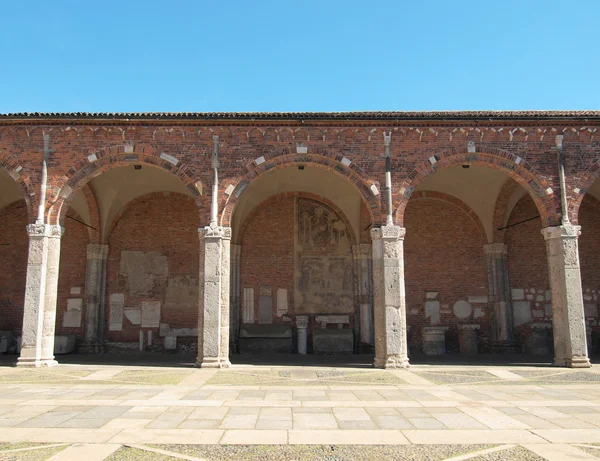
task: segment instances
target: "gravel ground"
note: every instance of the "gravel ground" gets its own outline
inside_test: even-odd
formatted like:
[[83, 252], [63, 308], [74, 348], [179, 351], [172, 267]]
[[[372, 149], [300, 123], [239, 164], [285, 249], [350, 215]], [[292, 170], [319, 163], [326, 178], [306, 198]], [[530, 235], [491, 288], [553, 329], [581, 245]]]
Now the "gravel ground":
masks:
[[[12, 453], [3, 453], [0, 450], [0, 461], [44, 461], [48, 459], [66, 448], [66, 446], [62, 446], [60, 447], [56, 447], [45, 449], [27, 451]], [[3, 450], [6, 448], [2, 448]]]
[[469, 461], [545, 461], [545, 459], [526, 449], [522, 447], [515, 447], [515, 448], [487, 454], [475, 457]]
[[[436, 461], [492, 447], [489, 445], [425, 445], [391, 446], [376, 445], [372, 446], [356, 445], [216, 445], [209, 446], [189, 445], [154, 445], [159, 449], [202, 458], [212, 461], [229, 461], [233, 460], [256, 461], [285, 461], [289, 460], [308, 461], [369, 461], [373, 460], [422, 461]], [[145, 458], [111, 458], [110, 461], [118, 461], [141, 460]], [[527, 458], [513, 458], [517, 461]]]
[[600, 458], [600, 446], [597, 447], [599, 448], [595, 448], [585, 447], [577, 445], [576, 448], [589, 454], [596, 457]]
[[128, 447], [123, 447], [118, 450], [105, 459], [104, 461], [180, 461], [180, 459], [173, 457]]
[[319, 371], [316, 374], [316, 379], [294, 379], [289, 371], [261, 371], [253, 372], [221, 371], [216, 373], [212, 378], [207, 381], [206, 385], [267, 385], [290, 386], [318, 386], [361, 385], [398, 385], [405, 384], [405, 381], [391, 373], [383, 371], [374, 371], [367, 372]]

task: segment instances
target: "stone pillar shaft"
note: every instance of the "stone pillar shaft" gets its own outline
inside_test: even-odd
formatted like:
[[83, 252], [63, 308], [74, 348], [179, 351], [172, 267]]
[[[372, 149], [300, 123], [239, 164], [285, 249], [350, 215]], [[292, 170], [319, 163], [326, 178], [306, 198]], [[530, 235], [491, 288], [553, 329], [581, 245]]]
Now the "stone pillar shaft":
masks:
[[21, 349], [21, 354], [16, 365], [33, 367], [52, 366], [58, 364], [54, 359], [54, 337], [56, 317], [57, 290], [60, 256], [60, 245], [63, 228], [57, 225], [34, 224], [26, 226], [29, 236], [29, 248]]
[[216, 368], [229, 367], [229, 327], [230, 251], [231, 229], [227, 227], [219, 227], [215, 225], [199, 229], [200, 247], [198, 334], [198, 355], [196, 366], [201, 367]]
[[494, 243], [484, 245], [484, 252], [486, 256], [488, 283], [488, 301], [492, 314], [492, 341], [497, 344], [511, 345], [513, 342], [513, 323], [507, 259], [507, 245], [503, 243]]
[[552, 300], [552, 319], [555, 354], [555, 365], [573, 367], [591, 367], [587, 354], [586, 333], [584, 317], [583, 295], [582, 290], [577, 239], [580, 233], [580, 226], [574, 226], [570, 224], [565, 224], [561, 226], [542, 229], [542, 233], [546, 241], [549, 275]]
[[375, 345], [375, 355], [374, 366], [380, 368], [395, 368], [408, 367], [406, 313], [404, 275], [403, 242], [406, 229], [396, 226], [384, 226], [370, 230], [373, 243], [373, 271], [374, 305]]
[[103, 339], [105, 312], [106, 275], [109, 246], [104, 244], [89, 244], [87, 247], [87, 257], [85, 291], [85, 298], [86, 302], [85, 306], [84, 343], [80, 349], [89, 353], [99, 353], [103, 352]]
[[231, 257], [230, 308], [230, 349], [234, 348], [236, 339], [239, 335], [240, 317], [241, 306], [240, 305], [240, 267], [241, 245], [231, 244]]
[[362, 344], [374, 345], [373, 318], [373, 283], [372, 260], [372, 244], [360, 244], [352, 246], [354, 263], [356, 303], [358, 308], [360, 323], [359, 339]]

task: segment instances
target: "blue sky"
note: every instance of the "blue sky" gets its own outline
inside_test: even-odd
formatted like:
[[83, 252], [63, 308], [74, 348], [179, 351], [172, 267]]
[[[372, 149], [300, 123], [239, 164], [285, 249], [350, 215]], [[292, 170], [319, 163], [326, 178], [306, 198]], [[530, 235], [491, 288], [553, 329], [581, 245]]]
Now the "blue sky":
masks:
[[35, 111], [336, 111], [363, 110], [600, 109], [600, 63], [599, 48], [600, 0], [404, 1], [281, 0], [277, 1], [87, 0], [5, 0], [0, 11], [0, 112]]

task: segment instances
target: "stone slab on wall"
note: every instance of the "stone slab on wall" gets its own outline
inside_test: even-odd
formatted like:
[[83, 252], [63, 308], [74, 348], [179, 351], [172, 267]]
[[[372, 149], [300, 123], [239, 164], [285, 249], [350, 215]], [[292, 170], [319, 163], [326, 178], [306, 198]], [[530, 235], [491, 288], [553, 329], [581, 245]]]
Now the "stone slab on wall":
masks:
[[141, 324], [142, 328], [157, 328], [160, 326], [161, 312], [161, 305], [160, 301], [151, 301], [142, 301], [141, 318]]
[[124, 294], [116, 293], [110, 294], [109, 303], [110, 310], [109, 321], [109, 331], [121, 331], [123, 327], [124, 296]]

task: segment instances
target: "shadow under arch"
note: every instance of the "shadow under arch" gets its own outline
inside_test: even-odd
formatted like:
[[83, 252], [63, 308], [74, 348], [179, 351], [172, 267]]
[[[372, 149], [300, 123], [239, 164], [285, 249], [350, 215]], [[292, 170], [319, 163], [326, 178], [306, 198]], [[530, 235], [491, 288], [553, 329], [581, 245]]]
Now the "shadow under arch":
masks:
[[[230, 195], [223, 193], [220, 222], [222, 226], [231, 226], [233, 213], [243, 193], [251, 183], [268, 172], [290, 167], [303, 165], [322, 169], [339, 176], [354, 187], [365, 204], [370, 216], [371, 222], [375, 225], [381, 223], [383, 218], [378, 183], [368, 179], [361, 168], [352, 163], [348, 166], [342, 163], [343, 156], [338, 156], [318, 154], [296, 154], [284, 153], [267, 159], [265, 155], [265, 161], [257, 165], [256, 160], [246, 166], [246, 173], [237, 177], [230, 186], [234, 188]], [[377, 190], [377, 194], [373, 194], [373, 190]]]
[[80, 190], [94, 178], [111, 169], [139, 164], [160, 169], [179, 178], [194, 198], [199, 208], [204, 204], [205, 200], [198, 189], [196, 178], [190, 174], [192, 170], [180, 161], [175, 164], [152, 152], [151, 148], [137, 144], [132, 151], [125, 152], [125, 145], [120, 145], [104, 149], [81, 160], [74, 165], [54, 190], [58, 190], [52, 198], [50, 208], [48, 212], [48, 223], [53, 224], [61, 224], [63, 221], [70, 204], [76, 193]]
[[404, 211], [415, 189], [429, 176], [443, 169], [460, 165], [465, 163], [478, 165], [499, 170], [503, 172], [520, 184], [531, 196], [539, 212], [543, 227], [558, 225], [560, 221], [557, 211], [557, 203], [552, 190], [546, 181], [540, 178], [535, 170], [522, 159], [512, 154], [493, 149], [481, 149], [475, 153], [459, 153], [452, 150], [434, 156], [418, 165], [408, 176], [399, 189], [400, 196], [395, 216], [397, 225], [404, 226]]

